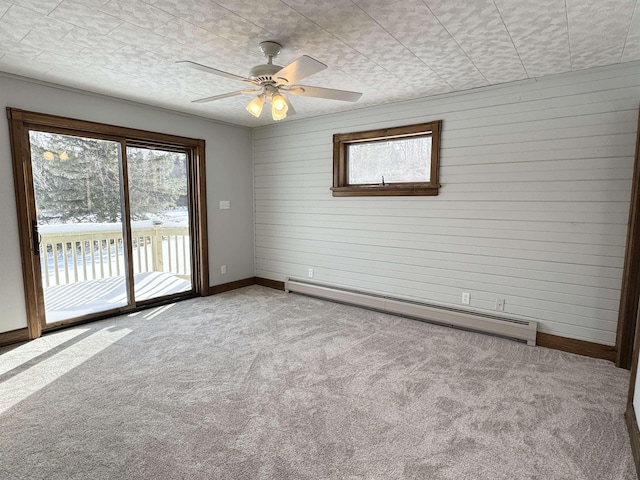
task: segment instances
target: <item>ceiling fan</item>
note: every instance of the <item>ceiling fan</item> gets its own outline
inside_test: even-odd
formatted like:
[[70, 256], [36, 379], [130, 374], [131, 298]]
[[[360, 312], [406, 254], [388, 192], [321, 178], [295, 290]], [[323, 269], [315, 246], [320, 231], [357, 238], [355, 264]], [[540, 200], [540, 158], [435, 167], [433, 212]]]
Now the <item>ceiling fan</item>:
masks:
[[260, 117], [265, 101], [270, 101], [272, 108], [272, 119], [279, 120], [286, 118], [287, 114], [291, 115], [296, 113], [284, 92], [293, 95], [354, 102], [361, 97], [362, 93], [313, 86], [297, 85], [296, 82], [327, 68], [325, 64], [305, 55], [297, 59], [284, 67], [273, 64], [273, 60], [280, 52], [282, 47], [279, 43], [272, 41], [264, 41], [259, 44], [260, 49], [267, 58], [267, 63], [255, 66], [251, 70], [247, 78], [190, 61], [180, 61], [176, 63], [206, 72], [250, 84], [255, 87], [194, 100], [193, 103], [204, 103], [238, 95], [248, 94], [257, 96], [246, 106], [247, 111], [256, 117]]

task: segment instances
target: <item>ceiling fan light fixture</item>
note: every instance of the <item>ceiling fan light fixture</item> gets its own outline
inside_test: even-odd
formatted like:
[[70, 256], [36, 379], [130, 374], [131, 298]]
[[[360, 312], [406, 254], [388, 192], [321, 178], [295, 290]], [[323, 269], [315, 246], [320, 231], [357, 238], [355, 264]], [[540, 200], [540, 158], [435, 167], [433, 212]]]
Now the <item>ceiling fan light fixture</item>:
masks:
[[251, 114], [257, 118], [259, 118], [263, 109], [264, 104], [265, 100], [264, 99], [264, 95], [259, 95], [255, 98], [247, 105], [246, 110]]
[[261, 115], [265, 102], [270, 102], [272, 117], [275, 122], [296, 114], [294, 107], [282, 92], [286, 92], [292, 95], [353, 102], [357, 101], [361, 97], [362, 93], [320, 87], [297, 85], [298, 81], [326, 69], [327, 65], [309, 56], [304, 55], [283, 67], [273, 63], [273, 59], [279, 54], [282, 47], [280, 43], [272, 41], [260, 42], [260, 49], [267, 58], [267, 63], [252, 67], [248, 77], [244, 77], [186, 60], [177, 63], [202, 71], [241, 82], [249, 83], [252, 88], [227, 93], [194, 100], [193, 103], [205, 103], [243, 94], [255, 95], [259, 92], [258, 98], [254, 98], [246, 107], [247, 111], [257, 118]]
[[288, 104], [286, 99], [283, 94], [278, 93], [274, 93], [271, 98], [272, 108], [272, 118], [277, 121], [286, 118], [288, 109]]

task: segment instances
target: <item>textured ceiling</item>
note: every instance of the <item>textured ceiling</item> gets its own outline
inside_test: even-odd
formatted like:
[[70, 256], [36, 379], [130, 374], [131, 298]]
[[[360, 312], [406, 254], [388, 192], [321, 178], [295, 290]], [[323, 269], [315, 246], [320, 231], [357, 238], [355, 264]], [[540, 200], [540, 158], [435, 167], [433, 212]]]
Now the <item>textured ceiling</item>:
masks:
[[293, 119], [442, 93], [640, 59], [640, 9], [637, 0], [218, 0], [0, 0], [0, 71], [105, 94], [242, 125], [255, 126], [273, 122], [267, 111], [257, 120], [243, 109], [252, 97], [243, 95], [205, 104], [192, 104], [192, 100], [246, 88], [242, 83], [176, 65], [175, 61], [190, 60], [246, 77], [255, 64], [265, 63], [257, 44], [265, 40], [275, 40], [285, 46], [275, 63], [285, 65], [305, 53], [329, 65], [328, 69], [303, 80], [304, 84], [364, 92], [357, 104], [299, 97], [291, 99], [298, 113]]

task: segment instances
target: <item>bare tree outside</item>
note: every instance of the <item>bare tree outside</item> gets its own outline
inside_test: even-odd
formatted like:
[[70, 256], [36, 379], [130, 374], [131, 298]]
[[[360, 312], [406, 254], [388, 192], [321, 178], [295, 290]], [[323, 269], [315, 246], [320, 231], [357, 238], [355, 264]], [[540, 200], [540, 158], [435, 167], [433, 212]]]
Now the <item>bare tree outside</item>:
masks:
[[[39, 222], [46, 224], [59, 224], [79, 222], [112, 223], [121, 221], [120, 164], [119, 143], [110, 141], [42, 132], [30, 131], [30, 140], [34, 185], [37, 196]], [[169, 211], [177, 209], [186, 210], [187, 192], [186, 160], [184, 153], [138, 148], [127, 148], [129, 175], [131, 182], [131, 219], [138, 220], [163, 216]]]
[[432, 140], [430, 136], [396, 139], [396, 140], [355, 143], [348, 145], [348, 184], [381, 184], [383, 176], [385, 183], [421, 182], [430, 181], [431, 157], [431, 150]]

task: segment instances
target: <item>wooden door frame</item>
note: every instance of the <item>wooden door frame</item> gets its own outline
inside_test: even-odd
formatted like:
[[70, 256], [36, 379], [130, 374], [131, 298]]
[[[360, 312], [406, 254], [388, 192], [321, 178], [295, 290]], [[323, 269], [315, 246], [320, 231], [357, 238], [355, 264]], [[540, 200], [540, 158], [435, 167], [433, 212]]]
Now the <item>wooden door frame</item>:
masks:
[[204, 296], [209, 294], [208, 248], [205, 160], [205, 144], [204, 140], [123, 127], [28, 111], [7, 107], [7, 115], [9, 123], [14, 179], [14, 188], [17, 212], [28, 330], [30, 339], [38, 338], [42, 334], [44, 314], [44, 298], [38, 294], [42, 289], [39, 259], [34, 253], [34, 240], [31, 226], [36, 220], [36, 213], [28, 131], [32, 129], [53, 131], [80, 136], [89, 134], [99, 138], [130, 141], [160, 148], [185, 148], [191, 150], [193, 157], [190, 181], [193, 191], [191, 198], [193, 203], [194, 241], [194, 261], [198, 271], [195, 285], [197, 294]]
[[623, 273], [616, 338], [616, 358], [615, 362], [618, 367], [628, 369], [632, 368], [634, 353], [634, 341], [636, 337], [636, 328], [638, 321], [638, 308], [640, 297], [640, 162], [639, 158], [640, 150], [640, 109], [639, 111], [638, 124], [630, 204]]
[[640, 159], [640, 111], [639, 113], [638, 128], [635, 155], [633, 181], [623, 279], [621, 295], [616, 346], [618, 348], [616, 360], [617, 366], [631, 369], [626, 409], [624, 414], [637, 474], [640, 478], [640, 431], [635, 410], [633, 405], [638, 371], [638, 363], [640, 352], [640, 329], [636, 328], [640, 320], [640, 293], [639, 288], [640, 256]]
[[[637, 422], [637, 418], [633, 404], [634, 400], [636, 383], [638, 371], [638, 361], [640, 346], [640, 329], [637, 329], [634, 340], [634, 350], [632, 356], [630, 380], [629, 385], [626, 409], [624, 414], [635, 464], [638, 475], [640, 478], [640, 430]], [[638, 320], [636, 316], [636, 322]]]
[[[41, 277], [39, 271], [34, 271], [36, 267], [32, 259], [35, 257], [33, 253], [34, 240], [31, 226], [36, 217], [34, 202], [27, 199], [33, 199], [33, 194], [26, 193], [33, 189], [32, 180], [31, 162], [27, 160], [30, 147], [24, 142], [28, 135], [25, 129], [22, 112], [7, 108], [9, 123], [14, 180], [14, 190], [16, 202], [23, 277], [23, 282], [29, 339], [34, 339], [40, 337], [42, 330], [41, 317], [44, 311], [44, 302], [42, 297], [36, 293], [41, 290]], [[39, 265], [39, 258], [35, 263]]]

